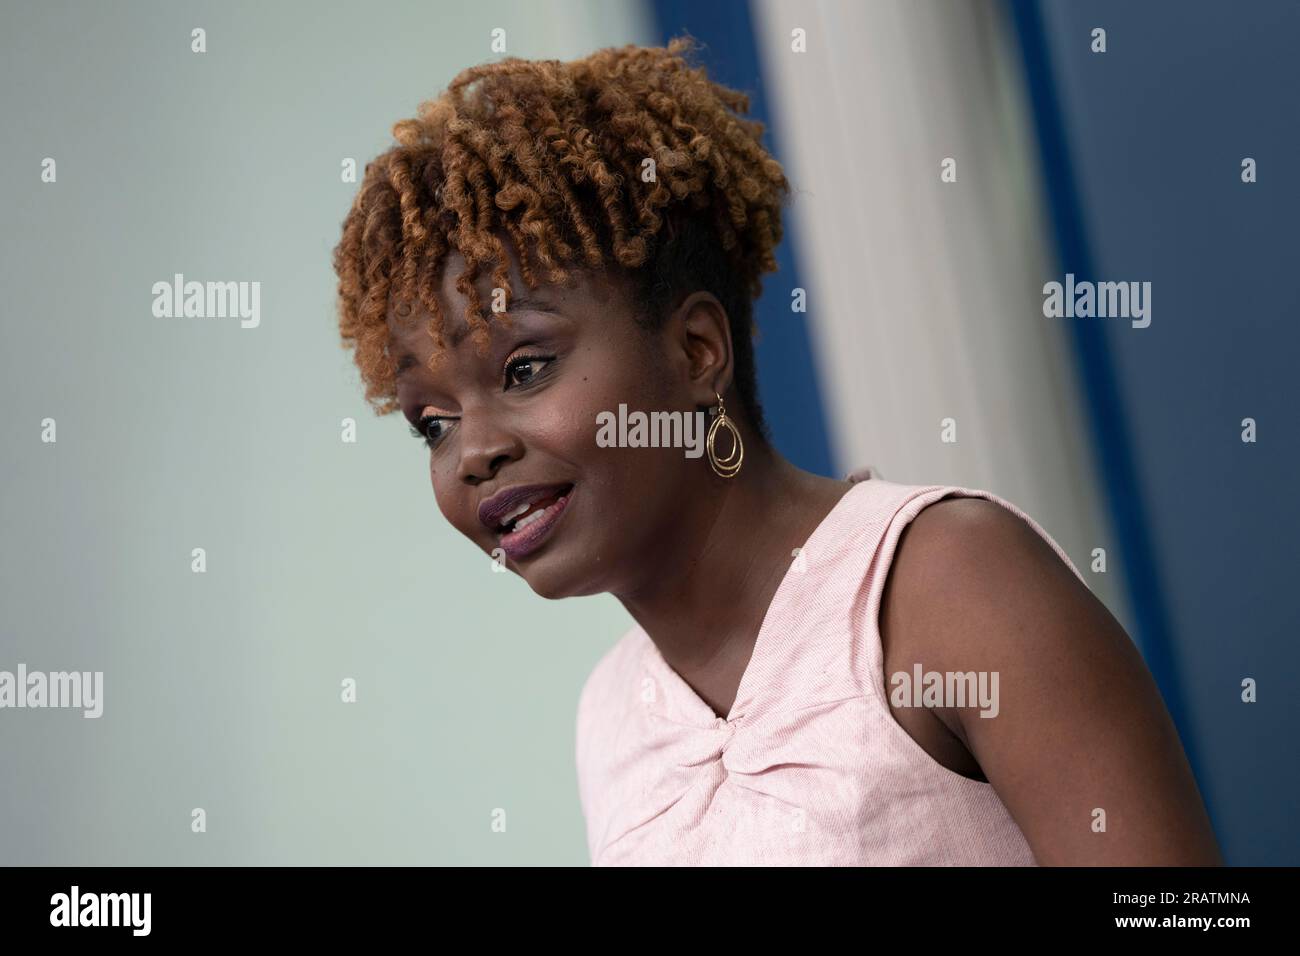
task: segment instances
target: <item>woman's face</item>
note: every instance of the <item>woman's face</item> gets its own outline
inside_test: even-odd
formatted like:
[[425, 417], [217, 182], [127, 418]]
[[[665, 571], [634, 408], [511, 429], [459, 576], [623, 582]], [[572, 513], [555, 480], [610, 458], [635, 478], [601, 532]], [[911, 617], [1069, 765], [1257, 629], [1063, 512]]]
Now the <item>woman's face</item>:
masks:
[[[452, 252], [444, 266], [438, 296], [449, 355], [432, 370], [425, 365], [436, 346], [428, 331], [429, 315], [422, 308], [401, 320], [390, 310], [388, 321], [398, 371], [398, 399], [404, 416], [431, 442], [430, 475], [438, 507], [448, 521], [486, 553], [501, 557], [541, 595], [552, 598], [604, 592], [634, 593], [654, 579], [656, 557], [669, 557], [667, 543], [675, 523], [685, 520], [696, 469], [708, 469], [702, 458], [686, 458], [682, 448], [602, 447], [596, 443], [599, 412], [618, 413], [620, 402], [632, 410], [696, 412], [700, 386], [690, 386], [692, 361], [668, 323], [663, 332], [647, 333], [635, 324], [624, 286], [602, 275], [581, 272], [574, 287], [543, 285], [529, 290], [512, 258], [509, 277], [517, 298], [510, 305], [511, 327], [487, 313], [490, 347], [481, 358], [464, 327], [465, 297], [454, 287], [464, 259]], [[485, 315], [493, 303], [492, 273], [485, 269], [477, 284]], [[523, 526], [505, 533], [500, 525], [513, 520]]]

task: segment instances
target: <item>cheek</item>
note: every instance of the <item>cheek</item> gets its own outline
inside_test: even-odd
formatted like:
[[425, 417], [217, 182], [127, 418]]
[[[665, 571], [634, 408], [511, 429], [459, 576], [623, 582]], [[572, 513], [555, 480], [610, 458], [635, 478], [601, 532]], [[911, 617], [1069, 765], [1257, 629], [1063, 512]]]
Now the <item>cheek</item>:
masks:
[[671, 377], [632, 342], [611, 342], [608, 347], [593, 345], [584, 362], [573, 364], [561, 387], [556, 389], [545, 413], [529, 424], [529, 443], [549, 456], [575, 464], [585, 484], [584, 496], [601, 515], [618, 516], [617, 525], [627, 529], [643, 518], [643, 504], [650, 498], [646, 486], [665, 487], [673, 485], [672, 473], [681, 470], [681, 450], [634, 447], [602, 447], [596, 443], [604, 415], [618, 417], [620, 403], [630, 411], [672, 410]]
[[430, 481], [438, 508], [445, 520], [463, 534], [472, 537], [479, 529], [475, 514], [465, 499], [465, 493], [456, 479], [454, 462], [446, 458], [440, 461], [437, 455], [430, 454], [429, 472]]
[[444, 479], [435, 461], [435, 457], [431, 452], [428, 457], [429, 459], [429, 467], [430, 481], [436, 497], [441, 507], [443, 500], [443, 495], [439, 493], [439, 489]]
[[626, 404], [629, 410], [639, 409], [649, 411], [669, 407], [665, 389], [664, 375], [631, 342], [612, 339], [602, 346], [592, 345], [578, 355], [556, 392], [553, 414], [557, 420], [546, 426], [558, 432], [564, 429], [579, 433], [585, 447], [596, 448], [597, 418], [602, 413], [618, 413], [619, 404]]

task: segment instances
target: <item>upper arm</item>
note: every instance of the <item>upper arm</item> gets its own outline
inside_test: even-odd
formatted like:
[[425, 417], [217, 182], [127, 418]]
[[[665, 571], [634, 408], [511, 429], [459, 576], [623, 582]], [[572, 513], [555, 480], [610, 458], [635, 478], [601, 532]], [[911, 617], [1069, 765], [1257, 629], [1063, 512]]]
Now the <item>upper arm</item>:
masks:
[[[949, 498], [925, 507], [903, 532], [890, 569], [888, 619], [891, 658], [942, 672], [986, 672], [997, 675], [997, 715], [982, 718], [978, 702], [936, 714], [962, 738], [1028, 841], [1037, 861], [1046, 865], [1193, 865], [1222, 863], [1210, 824], [1176, 731], [1145, 664], [1122, 627], [1041, 536], [1001, 504], [980, 498]], [[1104, 811], [1105, 832], [1097, 830], [1098, 810]]]

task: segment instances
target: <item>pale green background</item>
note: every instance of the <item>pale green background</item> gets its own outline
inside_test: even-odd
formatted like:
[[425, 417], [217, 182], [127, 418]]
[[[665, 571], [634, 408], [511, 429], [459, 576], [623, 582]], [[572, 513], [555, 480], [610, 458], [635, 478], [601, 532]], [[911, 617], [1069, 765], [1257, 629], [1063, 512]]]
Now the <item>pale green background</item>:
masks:
[[[455, 4], [424, 1], [383, 4], [247, 3], [6, 4], [0, 25], [4, 317], [0, 582], [0, 669], [104, 671], [104, 717], [89, 721], [73, 710], [0, 710], [0, 864], [587, 864], [573, 758], [576, 697], [591, 666], [631, 622], [613, 597], [545, 602], [513, 574], [501, 574], [441, 519], [428, 482], [426, 454], [399, 416], [377, 419], [365, 404], [350, 354], [338, 347], [330, 253], [356, 187], [339, 181], [343, 157], [364, 163], [391, 143], [390, 129], [467, 65], [491, 59], [489, 29], [505, 26], [510, 53], [570, 59], [607, 45], [651, 40], [638, 3]], [[241, 330], [238, 319], [153, 318], [151, 285], [178, 272], [190, 279], [262, 282], [261, 328]], [[359, 703], [340, 703], [340, 680], [358, 680]], [[190, 53], [190, 29], [206, 28], [208, 53]], [[358, 419], [359, 442], [340, 441], [340, 419]], [[40, 442], [40, 421], [57, 419], [58, 444]], [[208, 573], [190, 572], [193, 547], [207, 548]], [[207, 810], [208, 832], [191, 833], [191, 808]], [[40, 162], [56, 158], [58, 183], [40, 182]], [[507, 832], [491, 832], [492, 809], [506, 810]]]

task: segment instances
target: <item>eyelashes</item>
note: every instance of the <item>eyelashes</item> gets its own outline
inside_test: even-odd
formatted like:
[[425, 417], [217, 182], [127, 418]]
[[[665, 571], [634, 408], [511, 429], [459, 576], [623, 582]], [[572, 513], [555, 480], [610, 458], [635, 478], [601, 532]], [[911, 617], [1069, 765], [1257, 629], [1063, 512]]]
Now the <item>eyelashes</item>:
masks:
[[[416, 425], [410, 426], [410, 434], [417, 439], [423, 439], [424, 443], [432, 450], [438, 445], [445, 433], [441, 428], [444, 416], [421, 416]], [[441, 429], [436, 433], [432, 430], [436, 424]]]
[[[508, 391], [512, 388], [525, 388], [546, 377], [555, 360], [554, 356], [538, 354], [524, 354], [513, 356], [508, 359], [502, 370], [504, 380], [503, 391]], [[452, 416], [426, 415], [420, 417], [415, 424], [409, 426], [410, 435], [421, 440], [432, 450], [436, 448], [447, 434], [448, 427], [445, 423], [458, 420]], [[528, 374], [521, 379], [516, 369], [529, 369]]]
[[552, 355], [516, 355], [509, 359], [501, 370], [506, 380], [506, 391], [510, 390], [510, 385], [526, 385], [536, 380], [540, 372], [534, 372], [522, 381], [514, 381], [511, 372], [519, 365], [535, 365], [539, 363], [549, 365], [556, 359]]

